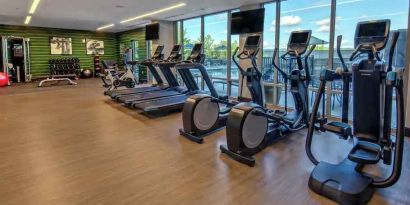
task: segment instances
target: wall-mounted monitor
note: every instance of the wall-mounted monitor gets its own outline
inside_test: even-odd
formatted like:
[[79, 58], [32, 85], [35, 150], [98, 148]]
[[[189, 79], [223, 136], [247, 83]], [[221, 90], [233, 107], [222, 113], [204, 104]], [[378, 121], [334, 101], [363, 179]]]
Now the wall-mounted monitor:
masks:
[[262, 8], [261, 9], [251, 10], [233, 13], [232, 12], [231, 30], [231, 34], [235, 35], [237, 34], [258, 33], [263, 32], [264, 24], [264, 16], [265, 10], [266, 9]]
[[146, 35], [146, 40], [158, 40], [159, 38], [159, 27], [160, 27], [159, 23], [156, 23], [152, 24], [146, 25], [146, 29], [145, 32], [146, 30], [145, 37]]

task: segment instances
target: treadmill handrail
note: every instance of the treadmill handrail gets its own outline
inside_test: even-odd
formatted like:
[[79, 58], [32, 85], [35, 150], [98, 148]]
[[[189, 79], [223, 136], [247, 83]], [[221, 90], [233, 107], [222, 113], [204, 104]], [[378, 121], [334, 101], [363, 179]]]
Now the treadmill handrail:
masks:
[[182, 64], [178, 64], [174, 67], [178, 70], [181, 70], [186, 69], [191, 70], [196, 69], [200, 71], [203, 79], [205, 82], [207, 86], [210, 91], [212, 97], [219, 98], [219, 96], [214, 86], [213, 85], [212, 81], [209, 76], [204, 65], [203, 65], [199, 63], [180, 63]]

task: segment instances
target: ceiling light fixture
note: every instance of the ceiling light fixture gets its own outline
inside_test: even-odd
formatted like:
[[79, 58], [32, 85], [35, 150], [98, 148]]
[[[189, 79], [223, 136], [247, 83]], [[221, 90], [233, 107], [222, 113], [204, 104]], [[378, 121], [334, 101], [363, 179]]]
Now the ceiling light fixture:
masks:
[[165, 8], [155, 11], [138, 16], [121, 21], [122, 24], [132, 21], [136, 20], [150, 16], [167, 11], [181, 7], [186, 6], [186, 3], [181, 3]]
[[36, 10], [36, 9], [38, 6], [40, 2], [40, 0], [34, 0], [29, 11], [29, 14], [34, 14]]
[[115, 26], [115, 24], [108, 24], [110, 25], [106, 25], [98, 28], [95, 30], [101, 30], [111, 27]]
[[28, 25], [30, 23], [32, 16], [27, 16], [25, 20], [24, 24]]

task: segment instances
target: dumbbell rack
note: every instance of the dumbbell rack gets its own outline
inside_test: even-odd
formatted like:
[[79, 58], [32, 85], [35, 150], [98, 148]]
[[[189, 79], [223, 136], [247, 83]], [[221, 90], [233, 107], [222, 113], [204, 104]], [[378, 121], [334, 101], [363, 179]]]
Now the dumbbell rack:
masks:
[[47, 79], [43, 80], [39, 83], [38, 87], [43, 87], [44, 82], [45, 83], [54, 82], [56, 84], [62, 81], [66, 81], [71, 85], [77, 85], [77, 83], [72, 80], [72, 78], [77, 79], [77, 73], [80, 69], [80, 62], [78, 58], [64, 58], [62, 59], [50, 59], [49, 62], [50, 75]]

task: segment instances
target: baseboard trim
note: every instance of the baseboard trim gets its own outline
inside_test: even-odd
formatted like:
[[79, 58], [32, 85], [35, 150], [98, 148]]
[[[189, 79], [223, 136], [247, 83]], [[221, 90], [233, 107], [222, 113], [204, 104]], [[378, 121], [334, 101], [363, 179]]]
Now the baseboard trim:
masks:
[[410, 128], [406, 127], [405, 128], [405, 135], [406, 137], [410, 137]]

